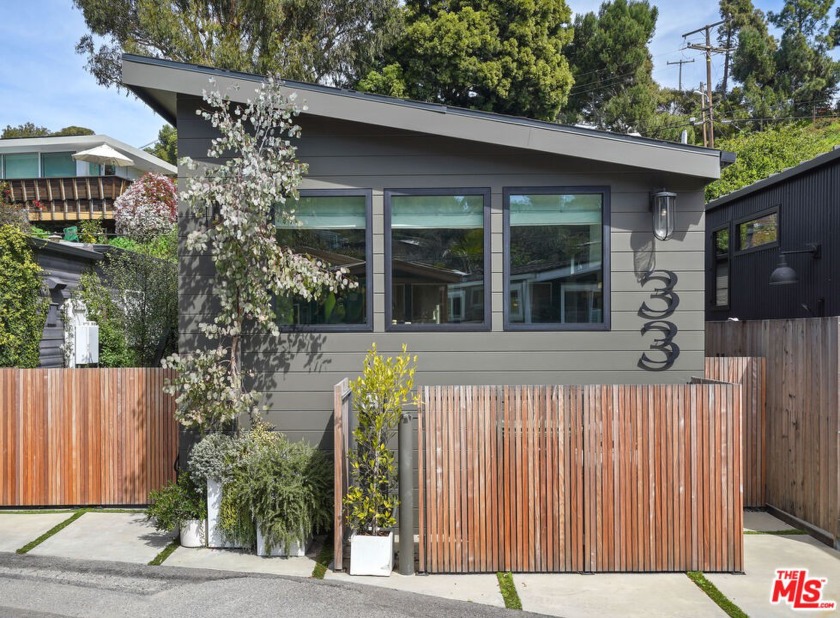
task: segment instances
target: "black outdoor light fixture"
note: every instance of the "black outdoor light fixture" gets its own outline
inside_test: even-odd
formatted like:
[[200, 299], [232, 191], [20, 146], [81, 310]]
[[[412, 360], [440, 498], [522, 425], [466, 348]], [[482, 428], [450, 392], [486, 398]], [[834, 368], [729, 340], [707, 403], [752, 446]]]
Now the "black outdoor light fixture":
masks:
[[821, 258], [821, 245], [817, 243], [807, 243], [805, 249], [785, 251], [780, 252], [780, 259], [778, 264], [772, 273], [770, 279], [770, 285], [786, 285], [793, 284], [798, 282], [798, 276], [795, 270], [788, 265], [785, 256], [790, 254], [811, 253], [813, 258], [817, 259]]
[[651, 194], [651, 206], [653, 218], [653, 231], [656, 238], [660, 240], [667, 240], [673, 235], [674, 229], [675, 210], [676, 200], [676, 193], [663, 190]]

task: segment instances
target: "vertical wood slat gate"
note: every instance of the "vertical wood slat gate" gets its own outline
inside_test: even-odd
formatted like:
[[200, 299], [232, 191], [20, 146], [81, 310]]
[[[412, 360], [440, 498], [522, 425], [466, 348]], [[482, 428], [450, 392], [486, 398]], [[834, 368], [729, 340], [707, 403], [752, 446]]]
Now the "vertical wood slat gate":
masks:
[[457, 573], [501, 571], [548, 572], [743, 571], [741, 464], [741, 386], [711, 383], [707, 385], [493, 386], [421, 387], [418, 438], [420, 570], [431, 573]]
[[170, 370], [143, 368], [121, 369], [0, 369], [0, 506], [138, 505], [147, 503], [148, 492], [174, 479], [174, 463], [178, 450], [178, 426], [174, 418], [175, 400], [162, 392], [164, 379], [175, 375]]

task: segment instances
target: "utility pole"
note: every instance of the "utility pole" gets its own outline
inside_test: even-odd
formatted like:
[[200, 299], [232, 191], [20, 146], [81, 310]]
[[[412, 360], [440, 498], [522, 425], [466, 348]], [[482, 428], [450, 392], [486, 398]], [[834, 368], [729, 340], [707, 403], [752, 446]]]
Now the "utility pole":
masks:
[[725, 19], [715, 23], [706, 25], [700, 28], [682, 35], [684, 38], [705, 30], [705, 45], [693, 44], [688, 44], [687, 48], [703, 51], [706, 57], [706, 70], [707, 78], [706, 82], [708, 106], [709, 140], [709, 147], [714, 148], [714, 124], [713, 101], [712, 97], [711, 58], [712, 52], [723, 53], [727, 51], [726, 49], [712, 46], [710, 34], [711, 29], [725, 23]]
[[679, 65], [678, 89], [682, 92], [682, 65], [689, 63], [694, 63], [696, 59], [686, 60], [680, 59], [682, 60], [672, 62], [670, 61], [667, 62], [667, 65]]

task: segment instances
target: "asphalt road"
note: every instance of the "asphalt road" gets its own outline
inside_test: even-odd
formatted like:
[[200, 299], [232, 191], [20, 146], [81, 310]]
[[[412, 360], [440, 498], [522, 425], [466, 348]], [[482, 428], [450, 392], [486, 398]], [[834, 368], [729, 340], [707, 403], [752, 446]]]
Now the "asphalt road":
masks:
[[359, 617], [370, 618], [403, 616], [488, 617], [534, 615], [522, 612], [367, 586], [317, 580], [160, 566], [156, 567], [90, 560], [74, 560], [0, 553], [0, 617], [26, 618], [66, 616], [183, 617], [293, 616], [302, 618]]

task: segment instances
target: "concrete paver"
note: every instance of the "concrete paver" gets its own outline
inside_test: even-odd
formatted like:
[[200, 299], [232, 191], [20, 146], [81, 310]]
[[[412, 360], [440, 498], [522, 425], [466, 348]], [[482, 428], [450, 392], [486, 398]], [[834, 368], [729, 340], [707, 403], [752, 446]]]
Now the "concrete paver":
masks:
[[310, 577], [316, 563], [311, 551], [304, 557], [262, 557], [244, 550], [197, 548], [187, 548], [179, 547], [164, 561], [167, 566], [198, 568], [231, 571], [235, 571], [304, 577]]
[[173, 538], [173, 534], [156, 532], [151, 524], [145, 523], [143, 513], [126, 513], [88, 512], [67, 527], [45, 541], [30, 552], [34, 555], [103, 560], [145, 564], [154, 558]]
[[795, 528], [770, 514], [765, 512], [751, 511], [744, 512], [744, 529], [749, 531], [764, 532], [787, 530], [794, 530]]
[[338, 573], [328, 570], [324, 580], [341, 581], [433, 596], [453, 600], [465, 601], [500, 607], [504, 607], [504, 601], [499, 590], [497, 576], [492, 574], [436, 575], [423, 575], [403, 576], [394, 571], [390, 577], [352, 576], [345, 572]]
[[65, 512], [61, 513], [0, 513], [0, 551], [13, 552], [39, 537], [58, 524], [72, 516], [73, 512]]
[[805, 613], [810, 617], [826, 615], [838, 616], [838, 610], [821, 612], [812, 610], [805, 612], [795, 612], [786, 603], [771, 605], [770, 598], [776, 569], [808, 569], [809, 577], [827, 578], [823, 591], [823, 600], [834, 600], [840, 607], [840, 553], [806, 535], [780, 535], [758, 534], [744, 536], [745, 556], [745, 575], [717, 574], [706, 574], [707, 578], [725, 595], [750, 616], [790, 616], [796, 613]]
[[609, 616], [662, 618], [725, 618], [726, 614], [684, 574], [599, 574], [590, 575], [568, 574], [514, 574], [513, 578], [524, 610], [537, 613], [570, 618], [590, 618]]

